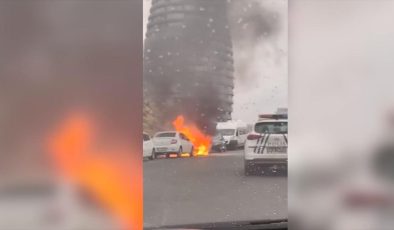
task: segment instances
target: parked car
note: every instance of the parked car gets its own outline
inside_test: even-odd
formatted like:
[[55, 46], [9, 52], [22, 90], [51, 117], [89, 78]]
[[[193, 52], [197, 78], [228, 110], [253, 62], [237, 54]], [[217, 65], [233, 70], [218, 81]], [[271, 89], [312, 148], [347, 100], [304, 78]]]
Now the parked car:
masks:
[[164, 132], [159, 132], [154, 135], [153, 139], [153, 143], [155, 147], [155, 157], [158, 155], [166, 155], [168, 158], [170, 154], [176, 154], [179, 158], [184, 153], [189, 153], [191, 157], [192, 156], [193, 156], [194, 147], [190, 140], [182, 133], [174, 131], [166, 131]]
[[226, 143], [226, 142], [222, 134], [218, 133], [212, 138], [212, 142], [211, 151], [220, 152], [225, 152], [227, 150]]
[[221, 122], [217, 123], [217, 127], [216, 128], [217, 132], [221, 134], [225, 140], [226, 145], [227, 149], [234, 149], [239, 148], [244, 146], [246, 139], [248, 131], [248, 129], [247, 124], [241, 121], [228, 121], [224, 122]]
[[259, 120], [255, 123], [253, 131], [247, 136], [247, 140], [244, 149], [244, 164], [245, 176], [255, 172], [257, 167], [262, 168], [262, 171], [281, 168], [286, 170], [288, 157], [287, 151], [288, 147], [288, 136], [287, 114], [264, 114], [259, 116]]
[[151, 138], [148, 134], [144, 133], [143, 134], [143, 157], [146, 158], [153, 160], [155, 158], [156, 154], [155, 155], [155, 150], [153, 142]]

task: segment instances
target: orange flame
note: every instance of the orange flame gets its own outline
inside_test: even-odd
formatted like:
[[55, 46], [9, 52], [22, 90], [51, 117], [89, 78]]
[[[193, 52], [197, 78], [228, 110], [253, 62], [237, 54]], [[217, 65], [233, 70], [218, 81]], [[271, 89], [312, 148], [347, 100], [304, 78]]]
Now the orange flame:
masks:
[[142, 229], [143, 216], [142, 215], [142, 169], [141, 162], [137, 157], [133, 158], [129, 151], [125, 151], [126, 148], [115, 148], [98, 150], [97, 142], [94, 138], [92, 129], [93, 125], [91, 120], [87, 116], [79, 114], [73, 114], [62, 122], [59, 128], [50, 136], [49, 145], [49, 152], [54, 162], [62, 176], [66, 177], [83, 187], [107, 209], [127, 230], [136, 229]]
[[179, 115], [173, 122], [173, 125], [176, 130], [177, 131], [181, 132], [192, 142], [195, 149], [194, 154], [200, 156], [204, 156], [208, 155], [209, 149], [211, 145], [211, 137], [204, 134], [196, 125], [192, 124], [185, 124], [185, 120], [183, 116]]

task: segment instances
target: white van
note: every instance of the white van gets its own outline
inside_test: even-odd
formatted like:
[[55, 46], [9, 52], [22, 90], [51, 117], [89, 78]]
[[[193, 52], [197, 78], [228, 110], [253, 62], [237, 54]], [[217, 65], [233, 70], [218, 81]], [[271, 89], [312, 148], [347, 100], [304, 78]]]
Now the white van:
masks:
[[248, 128], [247, 124], [241, 121], [228, 121], [226, 122], [219, 122], [216, 127], [217, 133], [220, 133], [223, 137], [225, 141], [226, 145], [228, 149], [235, 149], [244, 146], [248, 132]]

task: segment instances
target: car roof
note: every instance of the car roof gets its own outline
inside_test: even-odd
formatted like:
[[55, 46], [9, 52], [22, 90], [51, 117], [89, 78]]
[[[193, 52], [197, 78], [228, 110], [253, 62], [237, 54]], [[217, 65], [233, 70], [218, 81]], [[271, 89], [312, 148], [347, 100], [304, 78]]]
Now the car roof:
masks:
[[159, 131], [161, 132], [156, 132], [155, 135], [163, 133], [180, 133], [177, 131]]
[[256, 122], [257, 123], [272, 122], [288, 122], [288, 120], [286, 119], [261, 119]]

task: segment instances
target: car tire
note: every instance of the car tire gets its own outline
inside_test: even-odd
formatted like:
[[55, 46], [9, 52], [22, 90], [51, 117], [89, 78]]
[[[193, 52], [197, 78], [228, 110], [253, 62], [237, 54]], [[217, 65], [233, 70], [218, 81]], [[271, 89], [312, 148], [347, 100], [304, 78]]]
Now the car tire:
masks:
[[181, 145], [178, 151], [177, 156], [180, 158], [181, 157], [183, 152], [182, 147]]
[[195, 147], [192, 147], [190, 153], [189, 152], [189, 157], [193, 157], [194, 155], [193, 156], [194, 148]]
[[150, 160], [154, 160], [156, 158], [156, 154], [155, 149], [152, 149], [152, 153], [150, 157], [149, 158]]
[[228, 145], [228, 149], [231, 150], [237, 150], [238, 146], [238, 142], [236, 141], [230, 141], [230, 143]]

